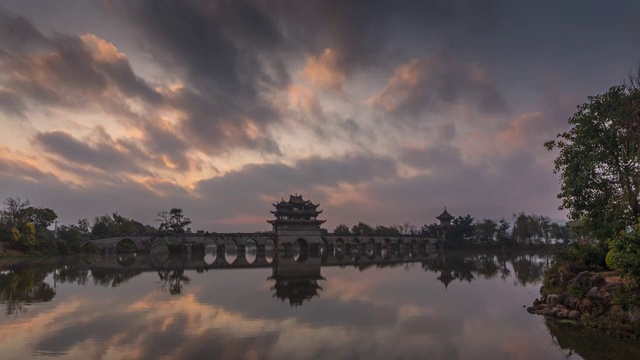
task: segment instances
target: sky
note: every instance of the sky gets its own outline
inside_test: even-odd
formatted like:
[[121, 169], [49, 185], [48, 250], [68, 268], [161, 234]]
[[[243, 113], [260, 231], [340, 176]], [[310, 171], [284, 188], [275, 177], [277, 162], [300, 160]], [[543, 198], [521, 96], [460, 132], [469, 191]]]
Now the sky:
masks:
[[222, 232], [269, 230], [270, 204], [297, 193], [320, 204], [328, 230], [342, 223], [398, 224], [408, 221], [418, 226], [434, 222], [445, 206], [452, 215], [470, 214], [478, 219], [508, 217], [520, 210], [565, 220], [567, 211], [559, 210], [559, 176], [552, 171], [555, 153], [547, 151], [542, 144], [568, 128], [567, 121], [579, 104], [621, 82], [640, 60], [640, 3], [632, 0], [596, 1], [428, 0], [422, 1], [264, 0], [248, 1], [0, 0], [0, 197], [28, 198], [33, 205], [53, 208], [63, 224], [114, 212], [152, 225], [158, 211], [179, 207], [194, 221], [191, 228]]

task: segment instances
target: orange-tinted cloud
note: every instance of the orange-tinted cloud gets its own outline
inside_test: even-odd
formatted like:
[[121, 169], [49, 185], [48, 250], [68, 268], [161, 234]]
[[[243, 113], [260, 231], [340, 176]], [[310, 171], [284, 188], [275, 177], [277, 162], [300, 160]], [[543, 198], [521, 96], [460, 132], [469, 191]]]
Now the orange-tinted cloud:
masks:
[[346, 76], [339, 67], [340, 55], [336, 49], [326, 48], [321, 54], [315, 57], [311, 56], [307, 59], [305, 66], [303, 70], [303, 74], [308, 81], [314, 86], [327, 90], [343, 92], [345, 84]]

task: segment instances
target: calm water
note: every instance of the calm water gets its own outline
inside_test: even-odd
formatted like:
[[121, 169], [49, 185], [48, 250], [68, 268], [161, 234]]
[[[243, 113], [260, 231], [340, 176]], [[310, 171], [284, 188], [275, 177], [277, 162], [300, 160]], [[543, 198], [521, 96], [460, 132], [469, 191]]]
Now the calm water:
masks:
[[4, 263], [0, 276], [0, 354], [1, 359], [46, 358], [54, 356], [79, 359], [159, 358], [182, 359], [303, 359], [307, 358], [418, 359], [640, 359], [640, 346], [593, 333], [571, 325], [554, 323], [526, 312], [522, 305], [530, 305], [537, 296], [543, 271], [549, 259], [546, 255], [489, 253], [454, 253], [408, 256], [399, 262], [379, 254], [338, 254], [325, 259], [296, 256], [289, 258], [269, 254], [265, 259], [253, 252], [246, 255], [248, 262], [262, 267], [233, 268], [227, 264], [239, 255], [208, 253], [205, 257], [156, 255], [152, 256], [128, 255], [113, 257], [89, 256]]

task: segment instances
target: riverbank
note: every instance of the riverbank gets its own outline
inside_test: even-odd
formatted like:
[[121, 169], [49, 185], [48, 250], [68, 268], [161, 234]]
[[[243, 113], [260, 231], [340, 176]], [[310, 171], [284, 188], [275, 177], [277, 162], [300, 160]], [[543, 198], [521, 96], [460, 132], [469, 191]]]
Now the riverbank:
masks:
[[634, 340], [640, 340], [640, 290], [638, 286], [617, 276], [613, 271], [586, 271], [569, 265], [565, 265], [559, 269], [550, 269], [545, 273], [544, 284], [540, 289], [541, 297], [535, 300], [533, 305], [527, 309], [530, 313], [544, 316], [571, 320], [588, 327], [604, 331], [609, 334]]

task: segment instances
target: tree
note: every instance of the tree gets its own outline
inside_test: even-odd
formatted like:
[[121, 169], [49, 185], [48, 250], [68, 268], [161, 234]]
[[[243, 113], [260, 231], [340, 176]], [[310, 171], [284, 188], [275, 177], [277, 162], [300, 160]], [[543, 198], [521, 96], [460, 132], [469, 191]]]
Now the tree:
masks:
[[158, 212], [156, 221], [160, 222], [159, 231], [165, 231], [179, 233], [184, 233], [187, 226], [191, 224], [191, 220], [184, 216], [182, 209], [177, 208], [173, 208], [169, 211], [164, 211]]
[[337, 235], [343, 236], [350, 235], [351, 233], [348, 226], [344, 224], [339, 224], [334, 230], [334, 234]]
[[23, 222], [24, 210], [29, 207], [30, 203], [29, 200], [22, 202], [19, 197], [13, 198], [10, 197], [3, 201], [3, 203], [5, 206], [1, 213], [2, 221], [9, 228], [17, 226], [22, 225]]
[[511, 224], [503, 218], [501, 218], [498, 223], [496, 231], [496, 240], [501, 244], [506, 245], [508, 240], [510, 239], [508, 232], [511, 226]]
[[46, 208], [41, 208], [29, 207], [22, 210], [22, 217], [25, 221], [32, 222], [36, 228], [48, 228], [58, 217], [56, 213], [52, 209]]
[[560, 173], [561, 183], [561, 191], [558, 196], [562, 201], [561, 209], [568, 209], [570, 218], [579, 222], [598, 239], [603, 240], [609, 239], [616, 233], [634, 224], [640, 216], [640, 90], [639, 85], [640, 71], [638, 71], [629, 83], [611, 87], [605, 94], [588, 97], [588, 101], [578, 107], [578, 111], [568, 120], [571, 130], [557, 134], [557, 140], [549, 141], [544, 144], [549, 150], [558, 149], [559, 153], [555, 161], [555, 173]]
[[474, 218], [469, 215], [463, 216], [459, 216], [453, 219], [451, 228], [447, 230], [446, 237], [445, 245], [448, 245], [452, 247], [460, 247], [473, 238], [474, 230], [473, 221], [474, 223]]
[[496, 233], [498, 224], [494, 221], [489, 219], [484, 219], [483, 221], [474, 225], [476, 238], [481, 242], [489, 242], [493, 241]]
[[374, 233], [374, 229], [372, 226], [362, 222], [357, 223], [359, 224], [352, 226], [352, 231], [353, 235], [373, 235]]

